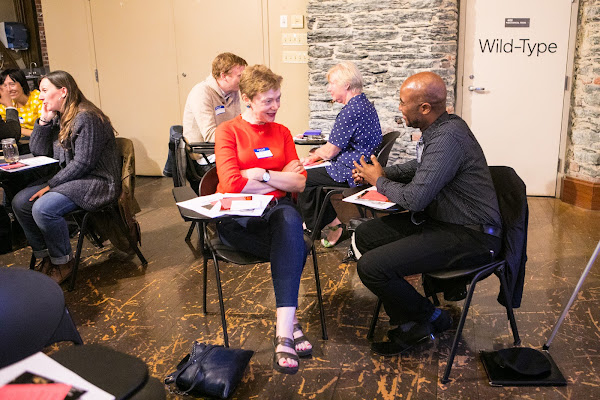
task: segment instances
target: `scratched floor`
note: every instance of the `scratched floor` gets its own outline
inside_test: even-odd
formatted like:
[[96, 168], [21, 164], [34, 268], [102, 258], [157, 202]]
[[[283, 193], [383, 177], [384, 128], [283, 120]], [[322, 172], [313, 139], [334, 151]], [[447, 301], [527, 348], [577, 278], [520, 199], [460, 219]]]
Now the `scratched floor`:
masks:
[[[517, 388], [490, 388], [477, 352], [510, 346], [511, 340], [503, 308], [495, 300], [498, 289], [496, 277], [486, 280], [478, 287], [451, 375], [452, 383], [441, 385], [439, 379], [445, 367], [453, 331], [400, 357], [384, 358], [371, 354], [366, 338], [367, 328], [375, 298], [359, 281], [354, 263], [341, 263], [346, 249], [341, 246], [332, 250], [319, 249], [319, 261], [330, 340], [321, 340], [311, 261], [307, 262], [300, 289], [300, 317], [315, 347], [312, 359], [302, 360], [300, 373], [292, 377], [272, 372], [272, 338], [274, 331], [274, 300], [268, 264], [245, 267], [224, 265], [222, 273], [231, 345], [256, 351], [243, 380], [233, 399], [474, 399], [511, 398], [536, 399], [597, 399], [600, 395], [600, 260], [592, 269], [569, 315], [549, 350], [569, 382], [567, 387]], [[88, 244], [75, 291], [65, 293], [67, 303], [85, 343], [100, 343], [140, 357], [147, 362], [152, 375], [161, 378], [171, 371], [195, 340], [220, 344], [222, 337], [213, 272], [209, 269], [209, 314], [203, 316], [201, 302], [202, 260], [197, 251], [197, 236], [188, 244], [183, 240], [189, 226], [180, 219], [171, 195], [172, 181], [166, 178], [138, 178], [136, 195], [143, 209], [138, 216], [143, 232], [143, 252], [150, 263], [144, 270], [137, 259], [118, 254], [109, 246], [99, 251]], [[530, 198], [529, 257], [523, 306], [515, 312], [523, 345], [541, 349], [576, 284], [600, 237], [600, 213], [573, 207], [555, 199]], [[31, 251], [24, 248], [0, 257], [0, 265], [26, 267]], [[382, 317], [375, 335], [380, 341], [386, 331], [387, 320]], [[457, 320], [461, 304], [446, 303]], [[354, 210], [343, 206], [342, 215], [347, 218]]]

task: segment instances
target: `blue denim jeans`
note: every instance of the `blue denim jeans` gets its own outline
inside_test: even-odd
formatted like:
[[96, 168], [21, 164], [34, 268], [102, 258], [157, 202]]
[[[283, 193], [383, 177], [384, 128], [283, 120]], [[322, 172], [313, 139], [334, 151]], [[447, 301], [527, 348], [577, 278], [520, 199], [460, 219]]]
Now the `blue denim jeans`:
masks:
[[307, 253], [302, 225], [302, 218], [291, 200], [285, 198], [279, 200], [278, 204], [266, 210], [262, 217], [236, 217], [224, 219], [218, 222], [217, 229], [223, 242], [242, 251], [270, 260], [272, 277], [276, 301], [276, 307], [297, 307], [300, 280], [306, 259]]
[[49, 191], [33, 202], [29, 201], [32, 195], [47, 185], [43, 184], [25, 188], [16, 195], [12, 202], [13, 211], [24, 232], [36, 258], [42, 258], [48, 255], [54, 265], [64, 264], [69, 261], [72, 252], [67, 224], [63, 216], [79, 207], [68, 198], [68, 197], [56, 192]]

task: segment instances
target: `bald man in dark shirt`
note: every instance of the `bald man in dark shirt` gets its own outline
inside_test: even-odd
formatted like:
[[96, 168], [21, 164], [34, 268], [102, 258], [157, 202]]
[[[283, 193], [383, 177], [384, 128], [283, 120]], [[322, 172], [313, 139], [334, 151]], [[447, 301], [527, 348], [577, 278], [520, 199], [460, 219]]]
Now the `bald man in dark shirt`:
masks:
[[406, 281], [404, 277], [450, 267], [457, 268], [490, 261], [500, 250], [501, 221], [497, 199], [490, 173], [482, 150], [466, 123], [460, 117], [446, 113], [446, 86], [441, 77], [431, 72], [422, 72], [407, 78], [401, 87], [399, 108], [407, 126], [420, 129], [423, 135], [417, 146], [417, 158], [406, 163], [382, 168], [372, 156], [370, 165], [362, 158], [355, 166], [353, 176], [356, 182], [376, 185], [378, 191], [410, 212], [390, 215], [363, 223], [357, 228], [353, 241], [354, 250], [359, 254], [358, 273], [363, 283], [381, 299], [392, 324], [399, 326], [387, 332], [390, 342], [372, 343], [372, 350], [385, 356], [398, 354], [424, 339], [449, 329], [453, 323], [448, 311], [437, 308]]

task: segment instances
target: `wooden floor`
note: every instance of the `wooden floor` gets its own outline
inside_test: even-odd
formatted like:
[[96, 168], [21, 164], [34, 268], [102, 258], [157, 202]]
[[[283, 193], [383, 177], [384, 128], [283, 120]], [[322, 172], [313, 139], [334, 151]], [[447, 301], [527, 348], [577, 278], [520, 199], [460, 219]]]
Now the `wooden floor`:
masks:
[[[593, 269], [549, 351], [570, 383], [566, 387], [516, 388], [490, 388], [478, 356], [478, 351], [509, 347], [512, 341], [504, 310], [496, 301], [499, 286], [496, 278], [487, 279], [478, 286], [451, 375], [452, 381], [444, 386], [440, 382], [454, 331], [450, 331], [434, 341], [420, 346], [400, 357], [384, 358], [370, 353], [366, 333], [375, 298], [358, 279], [355, 263], [341, 263], [347, 248], [345, 244], [330, 250], [318, 248], [329, 338], [321, 341], [312, 262], [307, 262], [300, 289], [300, 317], [315, 348], [313, 358], [302, 361], [300, 372], [292, 377], [273, 372], [271, 339], [274, 332], [274, 298], [268, 263], [244, 267], [223, 265], [222, 272], [231, 345], [256, 351], [243, 380], [233, 399], [481, 399], [512, 398], [535, 399], [597, 399], [600, 394], [600, 260]], [[67, 304], [85, 342], [103, 344], [146, 360], [152, 376], [163, 378], [189, 350], [193, 340], [221, 344], [222, 338], [213, 270], [209, 268], [209, 315], [202, 315], [202, 260], [197, 249], [197, 235], [190, 244], [183, 241], [189, 226], [181, 220], [171, 195], [172, 181], [167, 178], [138, 178], [136, 196], [143, 210], [138, 216], [142, 228], [143, 252], [150, 264], [142, 269], [138, 259], [114, 251], [110, 245], [101, 250], [88, 245], [84, 252], [85, 257], [74, 292], [65, 292]], [[530, 217], [526, 284], [522, 307], [516, 310], [516, 317], [523, 345], [539, 349], [544, 344], [586, 265], [600, 237], [600, 213], [584, 210], [549, 198], [530, 198]], [[0, 265], [26, 269], [31, 252], [27, 247], [0, 257]], [[386, 318], [381, 318], [375, 337], [381, 341], [388, 327]], [[444, 303], [457, 320], [462, 303]], [[344, 207], [342, 215], [347, 218], [352, 210]]]

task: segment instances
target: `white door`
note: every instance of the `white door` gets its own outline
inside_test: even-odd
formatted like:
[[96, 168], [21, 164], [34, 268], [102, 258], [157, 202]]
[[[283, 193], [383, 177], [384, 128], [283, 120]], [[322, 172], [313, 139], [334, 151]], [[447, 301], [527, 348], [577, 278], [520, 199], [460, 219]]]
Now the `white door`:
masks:
[[565, 82], [572, 0], [506, 0], [502, 1], [466, 0], [466, 18], [464, 52], [464, 71], [462, 81], [462, 116], [469, 125], [483, 148], [489, 165], [507, 165], [513, 167], [525, 182], [528, 195], [555, 196], [563, 106], [565, 99]]

